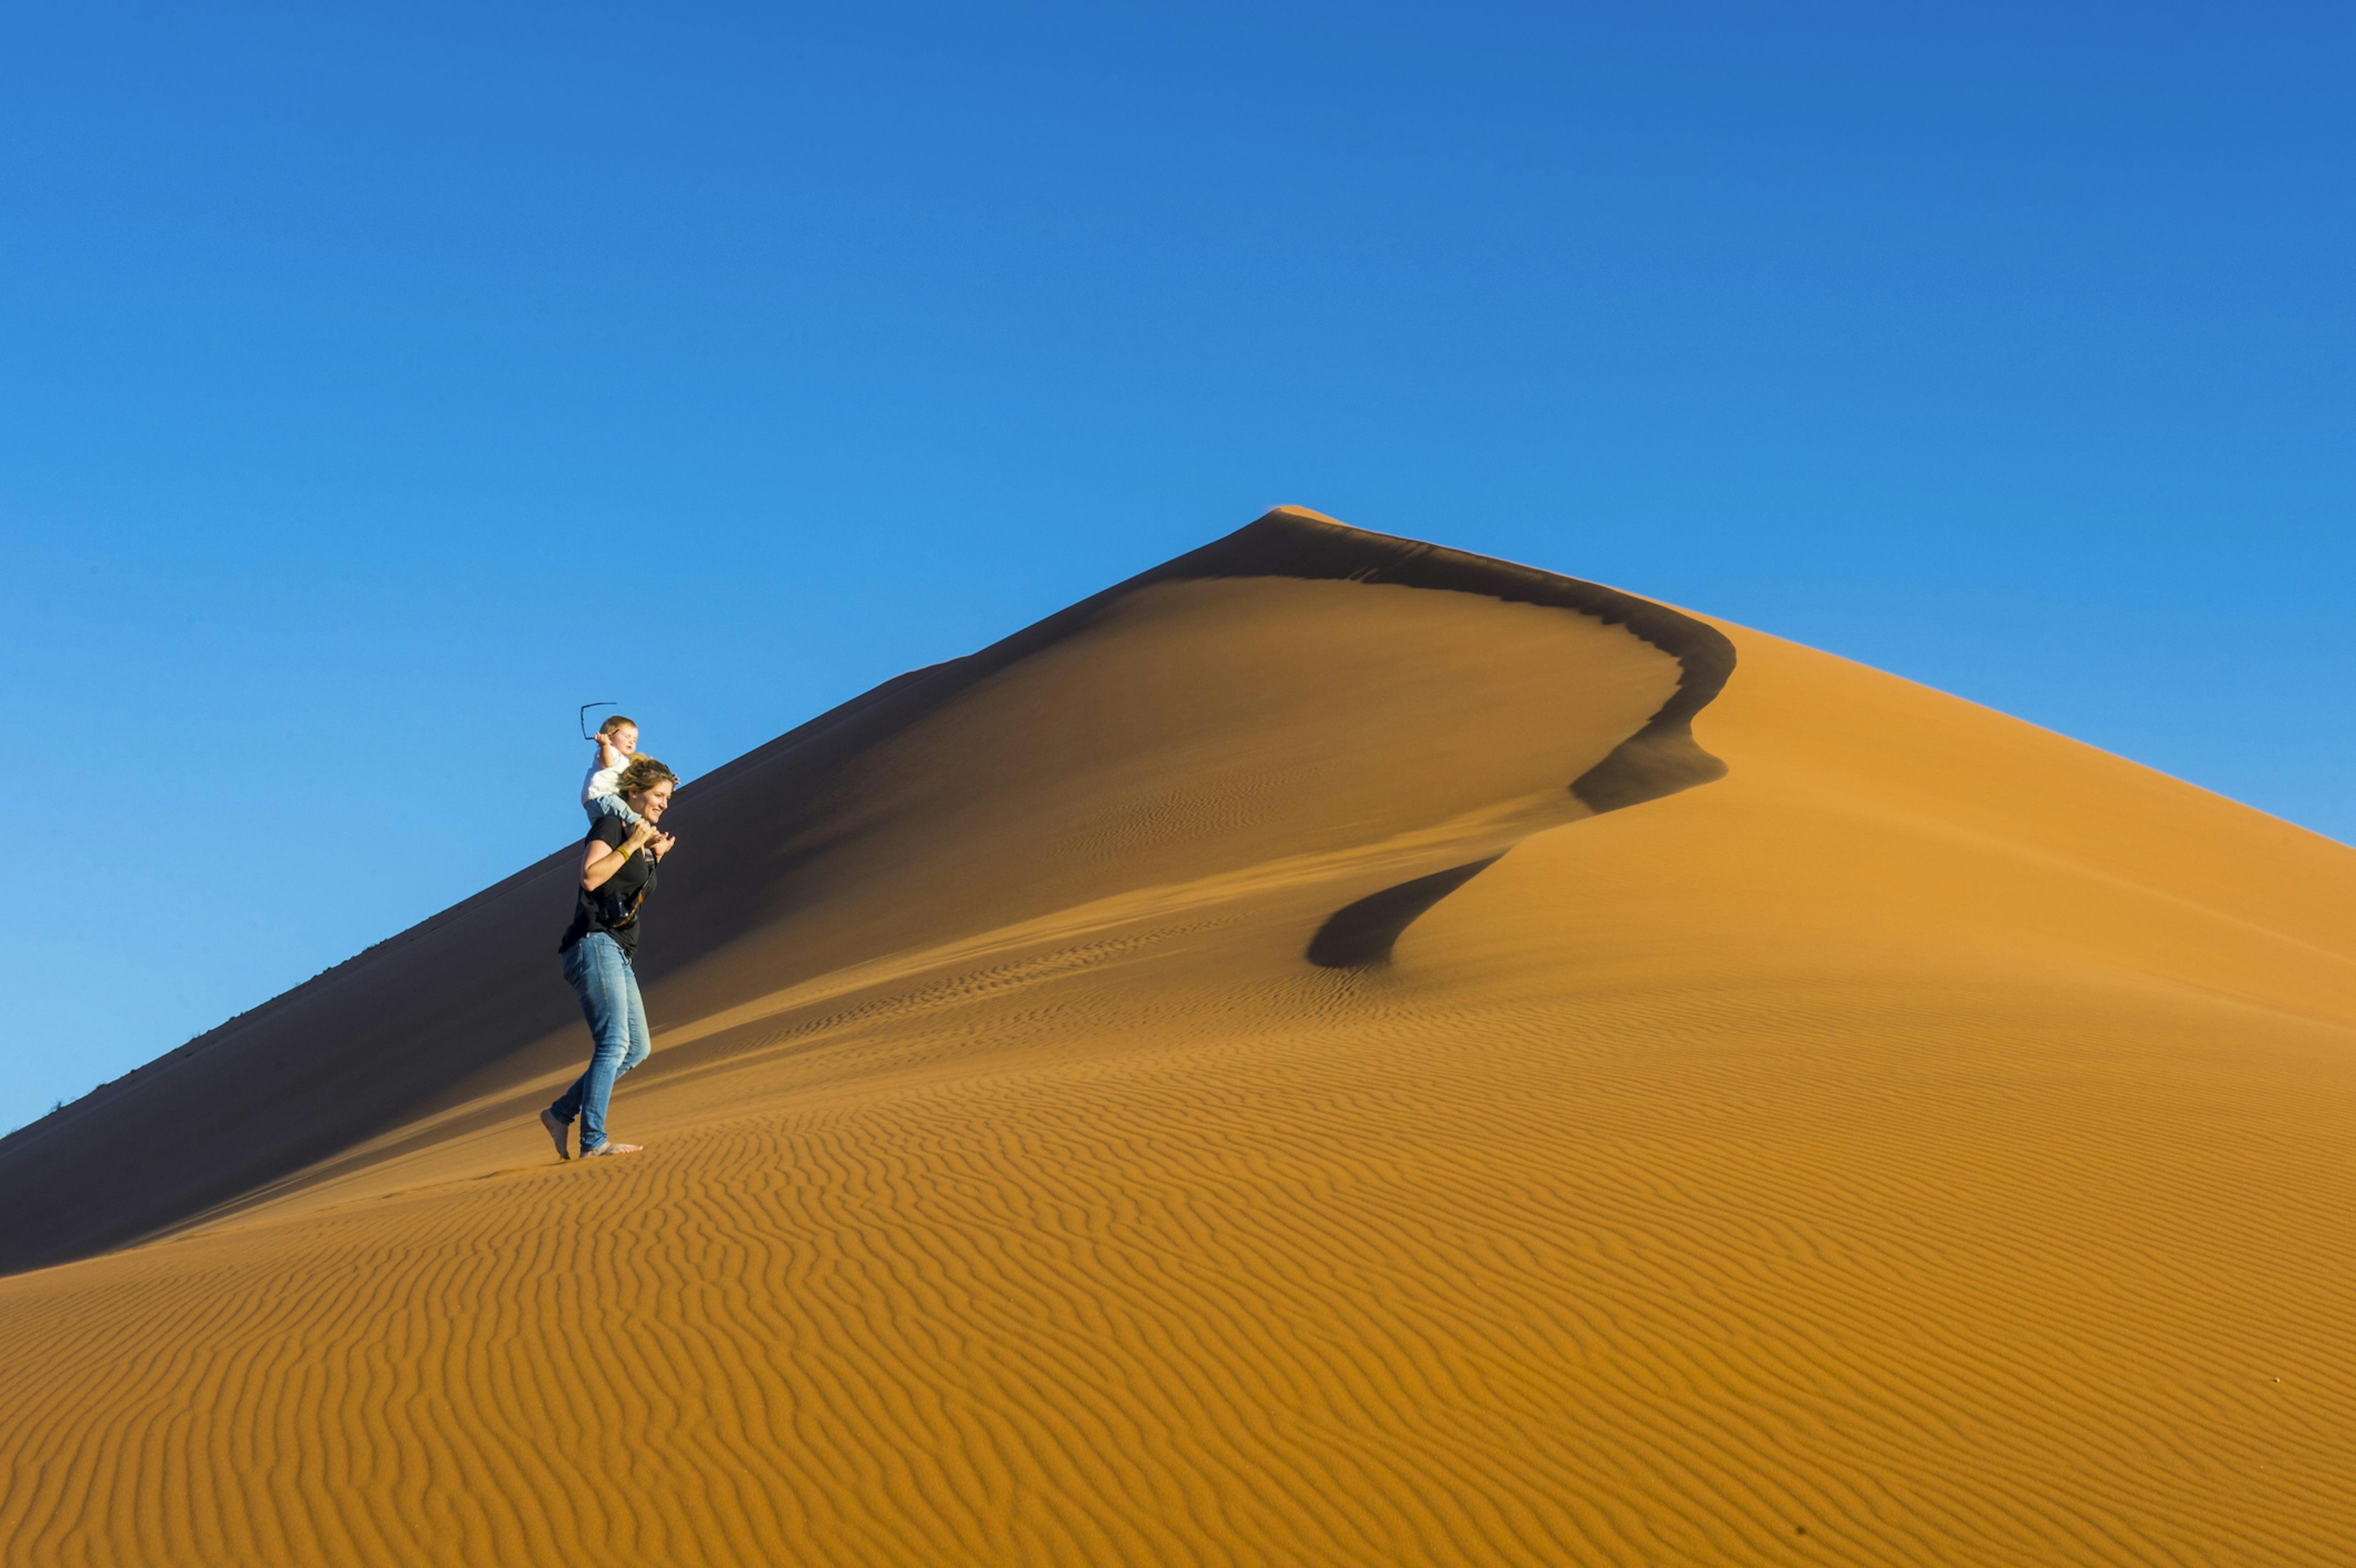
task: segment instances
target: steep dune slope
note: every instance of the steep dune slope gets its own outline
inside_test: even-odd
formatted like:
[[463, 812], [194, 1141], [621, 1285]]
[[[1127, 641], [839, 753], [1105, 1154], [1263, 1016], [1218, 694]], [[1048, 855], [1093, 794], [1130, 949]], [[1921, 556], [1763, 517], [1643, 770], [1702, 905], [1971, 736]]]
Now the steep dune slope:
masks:
[[[584, 1050], [550, 955], [566, 868], [545, 865], [0, 1150], [12, 1257], [67, 1256], [164, 1227], [168, 1239], [1, 1281], [0, 1556], [9, 1563], [1292, 1563], [2340, 1561], [2355, 1531], [2356, 853], [2056, 736], [1784, 643], [1574, 584], [1282, 514], [976, 656], [897, 683], [685, 791], [682, 854], [645, 939], [658, 1055], [616, 1097], [616, 1125], [651, 1150], [612, 1167], [555, 1167], [528, 1115]], [[423, 1018], [439, 1031], [422, 1065], [354, 1109], [348, 1056]], [[1339, 911], [1477, 865], [1348, 953], [1309, 955]], [[147, 1093], [228, 1130], [141, 1167]]]
[[[900, 678], [733, 763], [683, 793], [678, 823], [697, 846], [664, 890], [663, 936], [640, 960], [671, 1019], [712, 1033], [717, 1014], [792, 982], [1141, 887], [1258, 866], [1273, 856], [1351, 856], [1411, 833], [1495, 851], [1537, 827], [1652, 797], [1717, 776], [1719, 764], [1691, 743], [1687, 720], [1723, 683], [1731, 648], [1701, 623], [1611, 590], [1341, 526], [1287, 508], [968, 657]], [[0, 1143], [0, 1180], [19, 1200], [0, 1221], [0, 1271], [87, 1254], [237, 1202], [426, 1111], [545, 1071], [581, 1053], [570, 992], [549, 983], [552, 936], [569, 912], [578, 849], [570, 848]], [[1365, 862], [1376, 868], [1427, 857], [1420, 841], [1404, 841]]]

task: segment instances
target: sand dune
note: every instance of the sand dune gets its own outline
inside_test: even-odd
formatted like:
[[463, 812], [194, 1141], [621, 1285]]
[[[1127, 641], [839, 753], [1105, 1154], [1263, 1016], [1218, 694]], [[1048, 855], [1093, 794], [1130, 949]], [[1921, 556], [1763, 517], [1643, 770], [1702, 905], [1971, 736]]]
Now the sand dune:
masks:
[[904, 677], [689, 786], [643, 958], [658, 1054], [616, 1097], [616, 1129], [651, 1147], [632, 1161], [555, 1166], [530, 1115], [586, 1051], [551, 951], [568, 900], [569, 850], [0, 1144], [1, 1560], [10, 1563], [2346, 1563], [2356, 1511], [2356, 852], [2033, 727], [1783, 641], [1593, 587], [1282, 512], [962, 661]]

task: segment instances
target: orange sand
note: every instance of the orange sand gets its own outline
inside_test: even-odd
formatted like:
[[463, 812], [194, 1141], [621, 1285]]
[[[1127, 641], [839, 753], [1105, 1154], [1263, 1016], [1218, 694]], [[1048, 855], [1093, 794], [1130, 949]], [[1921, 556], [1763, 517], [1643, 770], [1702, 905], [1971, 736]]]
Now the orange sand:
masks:
[[[1727, 776], [1598, 816], [1569, 792], [1679, 689], [1676, 656], [1592, 614], [1398, 581], [1230, 574], [1118, 590], [959, 686], [917, 680], [690, 785], [644, 943], [657, 1056], [616, 1092], [614, 1127], [648, 1153], [593, 1167], [555, 1165], [531, 1113], [579, 1069], [586, 1041], [553, 958], [572, 850], [0, 1146], [0, 1257], [74, 1257], [150, 1231], [147, 1242], [0, 1279], [0, 1560], [11, 1564], [1106, 1563], [2346, 1563], [2356, 1532], [2356, 852], [2099, 752], [1884, 675], [1730, 625], [1740, 662], [1692, 729]], [[1325, 917], [1379, 888], [1505, 853], [1407, 928], [1387, 963], [1328, 970], [1302, 958]], [[363, 1055], [404, 1044], [428, 1086], [366, 1095]], [[167, 1164], [139, 1157], [165, 1114], [200, 1127]], [[1295, 513], [1255, 526], [1340, 545], [1366, 540]], [[291, 1143], [285, 1124], [356, 1128], [327, 1149]]]

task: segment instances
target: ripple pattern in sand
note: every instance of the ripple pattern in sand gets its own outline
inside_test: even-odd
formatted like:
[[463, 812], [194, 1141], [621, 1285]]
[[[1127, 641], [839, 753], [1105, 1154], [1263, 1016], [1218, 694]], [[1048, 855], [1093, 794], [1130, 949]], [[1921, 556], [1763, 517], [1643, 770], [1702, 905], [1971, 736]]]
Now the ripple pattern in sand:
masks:
[[[2356, 1229], [2344, 1211], [2264, 1196], [2350, 1190], [2351, 1157], [2283, 1093], [2301, 1061], [2340, 1045], [2325, 1026], [2022, 990], [1947, 1030], [1919, 985], [1747, 988], [1461, 1006], [1412, 980], [1280, 972], [1201, 1012], [1264, 1026], [1173, 1040], [1165, 1018], [1210, 948], [1255, 934], [1210, 923], [1168, 937], [1166, 966], [1006, 965], [818, 1020], [819, 1050], [720, 1062], [653, 1086], [632, 1114], [658, 1147], [643, 1159], [582, 1168], [515, 1165], [5, 1283], [8, 1563], [2336, 1563], [2356, 1527], [2356, 1372], [2347, 1339]], [[2176, 1129], [2212, 1115], [2222, 1094], [2245, 1125], [2190, 1158]], [[2123, 1182], [2163, 1200], [2139, 1209], [2104, 1201]], [[2238, 1064], [2221, 1069], [2213, 1046], [2238, 1028]]]

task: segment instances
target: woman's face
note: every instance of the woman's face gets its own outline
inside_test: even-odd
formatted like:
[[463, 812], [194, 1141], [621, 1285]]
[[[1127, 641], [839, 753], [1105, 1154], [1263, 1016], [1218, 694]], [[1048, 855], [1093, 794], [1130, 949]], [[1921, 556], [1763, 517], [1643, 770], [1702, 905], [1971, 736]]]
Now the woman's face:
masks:
[[646, 791], [636, 793], [627, 797], [634, 810], [648, 821], [659, 824], [670, 801], [674, 787], [672, 781], [663, 780]]

